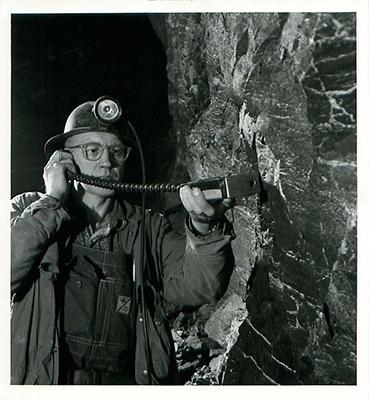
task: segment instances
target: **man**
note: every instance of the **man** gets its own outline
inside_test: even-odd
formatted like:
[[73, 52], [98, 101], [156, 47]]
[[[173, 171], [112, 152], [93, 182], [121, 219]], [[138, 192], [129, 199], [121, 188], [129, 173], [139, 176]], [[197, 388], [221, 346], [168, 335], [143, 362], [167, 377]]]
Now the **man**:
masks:
[[[53, 137], [45, 144], [45, 154], [49, 159], [44, 171], [45, 193], [29, 192], [17, 196], [12, 200], [11, 282], [13, 306], [12, 317], [12, 384], [168, 384], [176, 382], [176, 366], [173, 342], [163, 306], [163, 300], [176, 304], [196, 306], [218, 300], [227, 288], [234, 263], [230, 242], [232, 238], [230, 226], [222, 214], [231, 206], [225, 201], [216, 207], [208, 203], [198, 188], [182, 187], [180, 193], [181, 200], [189, 215], [186, 221], [186, 236], [175, 233], [162, 215], [146, 212], [145, 227], [141, 225], [141, 212], [116, 194], [114, 190], [68, 181], [66, 174], [67, 170], [118, 182], [122, 180], [130, 148], [126, 137], [128, 127], [123, 118], [111, 123], [109, 112], [120, 107], [113, 99], [104, 98], [102, 103], [90, 101], [79, 106], [69, 116], [63, 133]], [[141, 229], [145, 229], [146, 244], [144, 280], [138, 267], [143, 256], [140, 241]], [[102, 119], [98, 108], [103, 103], [108, 118]], [[144, 288], [145, 304], [141, 304], [141, 288]], [[145, 329], [148, 337], [148, 346], [145, 339]]]

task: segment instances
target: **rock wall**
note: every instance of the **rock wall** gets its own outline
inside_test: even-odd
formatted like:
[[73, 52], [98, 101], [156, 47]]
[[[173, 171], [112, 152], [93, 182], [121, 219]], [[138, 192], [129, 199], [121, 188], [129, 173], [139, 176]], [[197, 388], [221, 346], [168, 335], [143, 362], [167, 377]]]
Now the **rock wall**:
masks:
[[173, 327], [183, 381], [192, 384], [354, 384], [356, 380], [356, 76], [355, 54], [356, 50], [355, 14], [251, 13], [151, 14], [151, 21], [161, 39], [167, 55], [169, 106], [172, 119], [171, 136], [177, 142], [176, 167], [172, 172], [171, 180], [194, 179], [240, 172], [251, 167], [259, 171], [263, 193], [239, 201], [229, 217], [233, 219], [237, 237], [233, 243], [236, 265], [227, 294], [217, 304], [204, 306], [195, 312], [175, 314]]

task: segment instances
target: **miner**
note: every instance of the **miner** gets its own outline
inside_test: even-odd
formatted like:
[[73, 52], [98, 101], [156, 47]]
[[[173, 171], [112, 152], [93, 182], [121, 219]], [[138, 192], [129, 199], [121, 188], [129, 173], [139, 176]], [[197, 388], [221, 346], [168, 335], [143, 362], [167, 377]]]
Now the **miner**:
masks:
[[[66, 171], [84, 174], [112, 182], [122, 182], [132, 143], [128, 140], [129, 125], [121, 114], [119, 103], [108, 97], [84, 103], [73, 110], [66, 122], [64, 132], [54, 136], [45, 143], [44, 151], [48, 159], [43, 175], [45, 192], [29, 192], [18, 195], [12, 200], [11, 225], [11, 278], [12, 312], [11, 383], [19, 384], [176, 384], [176, 365], [173, 341], [164, 308], [164, 301], [181, 306], [196, 306], [217, 301], [226, 290], [235, 263], [231, 247], [232, 229], [223, 213], [232, 205], [226, 200], [216, 205], [207, 202], [200, 188], [185, 186], [180, 189], [180, 197], [187, 214], [184, 236], [175, 232], [163, 215], [146, 211], [144, 225], [142, 210], [132, 205], [113, 188], [103, 188], [69, 179]], [[143, 236], [146, 246], [142, 247]]]

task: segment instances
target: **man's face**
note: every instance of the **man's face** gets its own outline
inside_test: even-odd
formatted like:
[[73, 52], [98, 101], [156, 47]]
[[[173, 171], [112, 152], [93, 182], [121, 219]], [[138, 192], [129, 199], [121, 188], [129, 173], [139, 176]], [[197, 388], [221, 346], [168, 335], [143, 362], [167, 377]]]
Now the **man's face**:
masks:
[[[86, 159], [83, 153], [85, 151], [81, 148], [67, 149], [74, 157], [75, 162], [79, 168], [80, 173], [92, 176], [104, 178], [119, 182], [122, 180], [125, 168], [125, 162], [120, 163], [115, 160], [108, 149], [104, 149], [100, 159], [93, 161]], [[98, 143], [105, 146], [123, 145], [120, 139], [114, 134], [110, 133], [92, 132], [87, 132], [89, 133], [78, 134], [66, 140], [65, 147], [71, 147], [89, 143]], [[115, 192], [114, 190], [101, 188], [91, 185], [81, 184], [86, 193], [92, 194], [104, 198], [113, 196]]]

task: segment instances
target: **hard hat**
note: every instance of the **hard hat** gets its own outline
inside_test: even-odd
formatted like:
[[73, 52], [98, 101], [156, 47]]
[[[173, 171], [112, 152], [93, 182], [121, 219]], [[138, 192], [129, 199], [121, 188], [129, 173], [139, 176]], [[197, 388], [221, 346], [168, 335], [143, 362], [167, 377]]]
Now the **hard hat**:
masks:
[[[81, 133], [92, 132], [112, 133], [117, 135], [126, 145], [132, 145], [127, 137], [128, 129], [127, 122], [122, 116], [121, 107], [117, 101], [107, 96], [102, 96], [98, 100], [85, 102], [74, 109], [67, 119], [63, 133], [51, 137], [46, 143], [44, 147], [44, 153], [48, 159], [54, 151], [62, 148], [67, 138]], [[119, 120], [119, 130], [117, 123]]]

